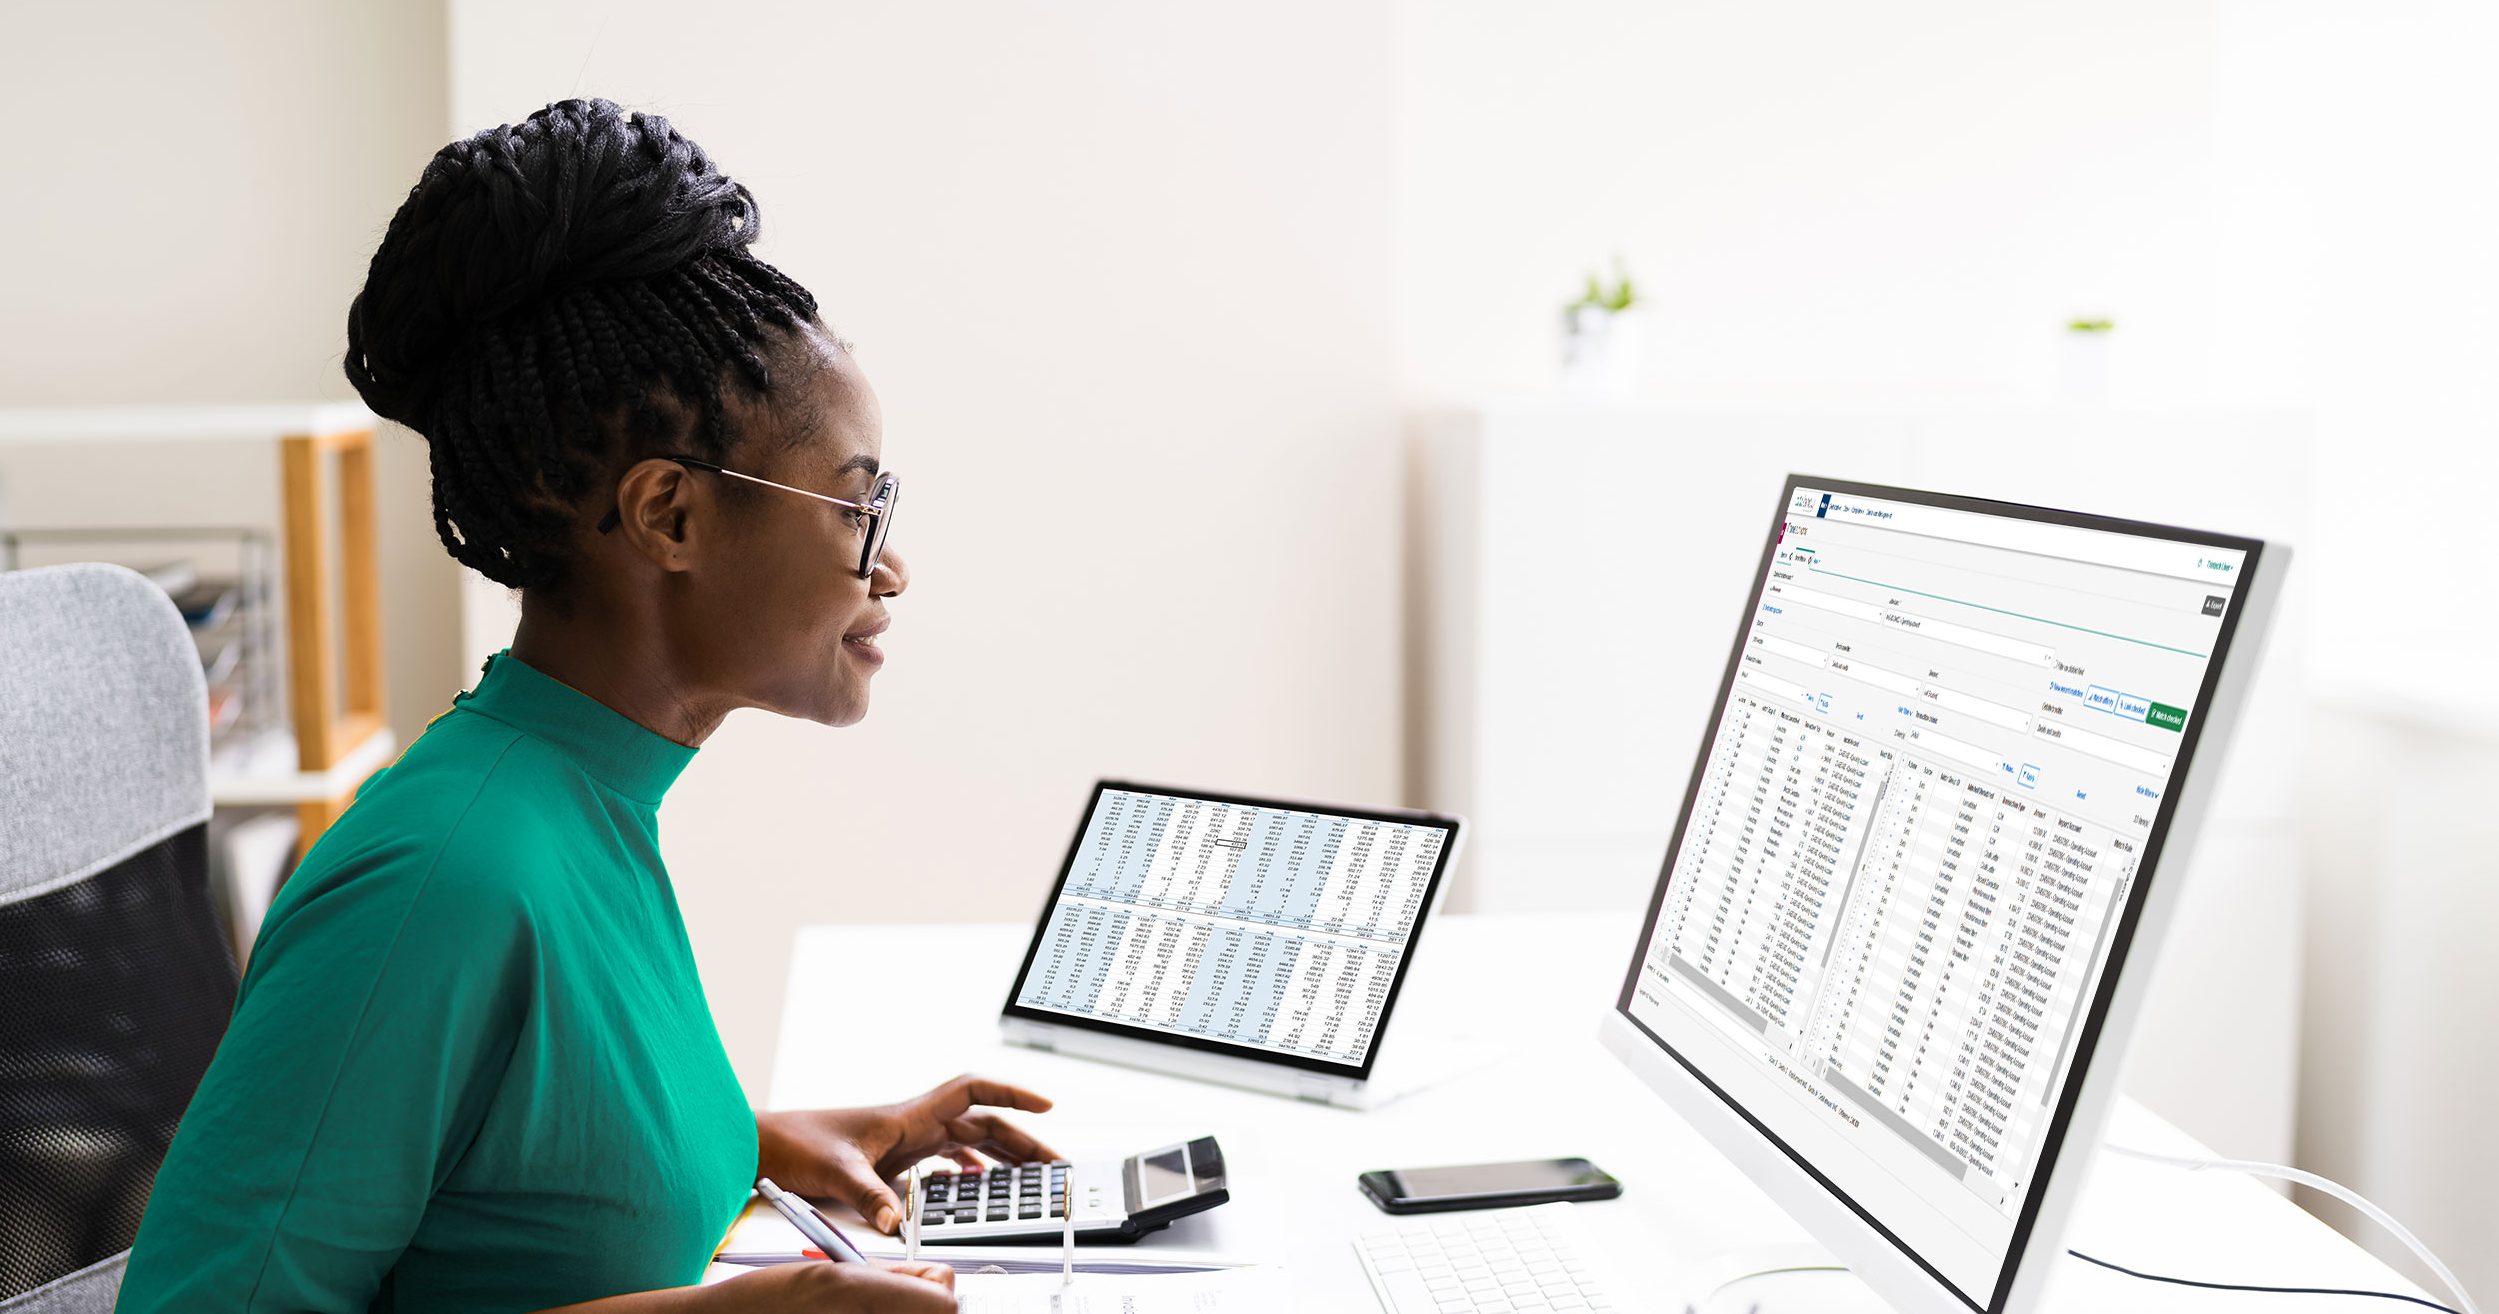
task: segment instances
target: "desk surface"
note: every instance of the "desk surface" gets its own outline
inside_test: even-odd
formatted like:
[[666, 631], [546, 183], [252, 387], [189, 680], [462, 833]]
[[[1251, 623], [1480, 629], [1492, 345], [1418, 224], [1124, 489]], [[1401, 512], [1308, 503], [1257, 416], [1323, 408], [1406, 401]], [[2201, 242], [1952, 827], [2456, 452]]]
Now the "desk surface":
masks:
[[[1796, 1225], [1599, 1047], [1595, 1033], [1631, 954], [1634, 929], [1609, 916], [1445, 916], [1427, 931], [1387, 1034], [1380, 1062], [1438, 1074], [1415, 1092], [1368, 1112], [1339, 1109], [1003, 1045], [995, 1022], [1031, 931], [1029, 925], [813, 927], [798, 930], [769, 1104], [776, 1108], [873, 1104], [913, 1094], [965, 1070], [1012, 1081], [1053, 1097], [1058, 1109], [1030, 1123], [1064, 1154], [1125, 1153], [1210, 1132], [1224, 1141], [1234, 1194], [1227, 1206], [1180, 1222], [1139, 1245], [1219, 1250], [1235, 1258], [1282, 1265], [1301, 1311], [1377, 1311], [1349, 1242], [1355, 1233], [1391, 1224], [1355, 1188], [1361, 1170], [1586, 1154], [1626, 1183], [1622, 1199], [1577, 1207], [1585, 1234], [1631, 1308], [1682, 1311], [1686, 1297], [1675, 1274], [1721, 1253], [1805, 1240]], [[2236, 1174], [2192, 1173], [2101, 1155], [2067, 1244], [2133, 1268], [2209, 1280], [2416, 1291], [2420, 1289], [2280, 1195]], [[2147, 1283], [2061, 1257], [2048, 1302], [2056, 1310], [2172, 1310], [2217, 1314], [2284, 1299]], [[1747, 1284], [1764, 1310], [1866, 1308], [1862, 1290], [1827, 1277], [1801, 1275]], [[2107, 1135], [2115, 1142], [2171, 1154], [2208, 1153], [2153, 1113], [2122, 1099]], [[2388, 1308], [2386, 1301], [2301, 1297], [2305, 1309]], [[861, 1000], [878, 1000], [873, 1042], [861, 1041]]]

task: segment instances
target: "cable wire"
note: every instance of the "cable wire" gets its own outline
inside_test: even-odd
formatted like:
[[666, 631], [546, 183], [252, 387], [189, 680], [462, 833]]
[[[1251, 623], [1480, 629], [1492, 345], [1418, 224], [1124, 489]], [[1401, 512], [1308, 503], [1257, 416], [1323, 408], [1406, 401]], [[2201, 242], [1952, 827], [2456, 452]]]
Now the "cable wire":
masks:
[[[2454, 1296], [2461, 1309], [2419, 1296], [2383, 1290], [2235, 1283], [2186, 1278], [2139, 1270], [2070, 1248], [2065, 1253], [2087, 1263], [2137, 1279], [2196, 1288], [2271, 1294], [2306, 1294], [2352, 1296], [2411, 1303], [2447, 1314], [2479, 1314], [2478, 1308], [2452, 1273], [2422, 1242], [2384, 1210], [2348, 1188], [2319, 1175], [2286, 1166], [2253, 1161], [2181, 1157], [2104, 1143], [2102, 1148], [2111, 1153], [2188, 1171], [2222, 1170], [2289, 1181], [2321, 1190], [2355, 1207], [2401, 1241], [2432, 1270]], [[1740, 1256], [1731, 1256], [1738, 1271], [1712, 1285], [1697, 1307], [1705, 1309], [1715, 1298], [1739, 1283], [1774, 1274], [1845, 1270], [1845, 1266], [1794, 1259], [1744, 1271]], [[1687, 1303], [1686, 1314], [1696, 1314], [1696, 1306]]]
[[2450, 1314], [2466, 1313], [2425, 1298], [2394, 1292], [2363, 1289], [2262, 1285], [2200, 1280], [2152, 1273], [2131, 1268], [2069, 1248], [2067, 1254], [2082, 1261], [2138, 1279], [2197, 1288], [2276, 1294], [2312, 1294], [2369, 1297], [2414, 1303]]
[[[2184, 1157], [2151, 1152], [2104, 1142], [2103, 1147], [2107, 1152], [2189, 1171], [2223, 1170], [2293, 1182], [2327, 1193], [2361, 1211], [2407, 1247], [2436, 1275], [2462, 1308], [2453, 1314], [2480, 1314], [2477, 1306], [2452, 1272], [2430, 1249], [2388, 1213], [2356, 1192], [2322, 1176], [2295, 1168], [2256, 1161]], [[2431, 1305], [2442, 1310], [2450, 1307], [2392, 1293], [2364, 1292], [2354, 1294], [2377, 1295]], [[2090, 1261], [2114, 1269], [2119, 1267], [2094, 1259]]]

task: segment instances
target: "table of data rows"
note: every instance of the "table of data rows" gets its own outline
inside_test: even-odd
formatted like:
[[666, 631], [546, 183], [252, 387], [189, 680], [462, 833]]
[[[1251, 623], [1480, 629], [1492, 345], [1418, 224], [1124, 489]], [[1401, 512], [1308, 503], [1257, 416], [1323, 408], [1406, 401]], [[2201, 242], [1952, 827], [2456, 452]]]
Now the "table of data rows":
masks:
[[1366, 1055], [1414, 924], [1421, 915], [1445, 838], [1440, 827], [1106, 789], [1090, 819], [1017, 1001], [1020, 1005], [1355, 1064]]
[[1983, 1194], [2008, 1200], [2021, 1189], [2116, 909], [2122, 908], [2137, 858], [2133, 840], [2020, 797], [2018, 790], [1913, 756], [1907, 744], [1874, 741], [1740, 694], [1729, 705], [1707, 765], [1650, 956], [1655, 969], [1680, 978]]

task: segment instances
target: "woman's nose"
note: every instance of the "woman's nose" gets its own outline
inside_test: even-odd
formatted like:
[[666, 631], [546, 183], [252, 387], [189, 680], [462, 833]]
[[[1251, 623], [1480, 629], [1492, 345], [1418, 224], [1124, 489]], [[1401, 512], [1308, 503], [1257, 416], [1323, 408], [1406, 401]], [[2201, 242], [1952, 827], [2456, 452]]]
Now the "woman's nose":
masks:
[[910, 575], [904, 560], [889, 547], [881, 555], [872, 573], [871, 589], [873, 596], [890, 597], [900, 595], [908, 588]]

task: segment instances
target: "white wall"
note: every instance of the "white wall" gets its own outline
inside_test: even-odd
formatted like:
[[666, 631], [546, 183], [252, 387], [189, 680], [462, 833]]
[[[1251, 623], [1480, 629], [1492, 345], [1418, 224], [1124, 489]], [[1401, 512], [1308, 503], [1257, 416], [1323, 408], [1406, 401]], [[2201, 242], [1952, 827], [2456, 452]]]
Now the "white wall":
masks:
[[[2499, 980], [2486, 942], [2499, 921], [2499, 860], [2488, 801], [2499, 791], [2499, 723], [2473, 677], [2499, 642], [2499, 609], [2474, 545], [2487, 491], [2499, 476], [2499, 163], [2488, 149], [2499, 124], [2499, 9], [2477, 0], [2419, 0], [2365, 8], [2317, 0], [2224, 0], [2216, 181], [2223, 215], [2216, 386], [2245, 395], [2301, 396], [2319, 418], [2318, 531], [2305, 569], [2319, 606], [2310, 661], [2322, 710], [2307, 754], [2301, 844], [2311, 856], [2298, 1162], [2356, 1187], [2403, 1218], [2486, 1300], [2499, 1283], [2498, 1133], [2486, 1097], [2499, 1083], [2499, 1053], [2483, 1042], [2499, 1015]], [[2394, 1258], [2401, 1250], [2329, 1200], [2302, 1201]]]
[[[445, 116], [444, 14], [439, 0], [383, 5], [332, 5], [313, 0], [240, 0], [215, 6], [146, 0], [128, 5], [19, 7], [0, 47], [0, 174], [12, 179], [12, 204], [0, 208], [0, 249], [13, 253], [0, 311], [0, 406], [217, 403], [353, 398], [340, 369], [347, 309], [384, 225], [440, 139]], [[12, 447], [0, 453], [0, 522], [28, 527], [149, 524], [278, 524], [275, 444], [110, 447]], [[377, 463], [389, 710], [404, 740], [458, 689], [454, 667], [456, 573], [433, 539], [422, 441], [386, 426]]]
[[1422, 399], [1463, 402], [1551, 382], [1559, 311], [1589, 272], [1619, 252], [1655, 310], [1655, 391], [1699, 399], [2031, 397], [2058, 387], [2061, 326], [2076, 314], [2112, 314], [2120, 323], [2119, 401], [2169, 400], [2201, 388], [2210, 330], [2208, 188], [2214, 26], [2210, 3], [2139, 0], [2072, 6], [1939, 0], [1877, 5], [1406, 0], [1400, 104], [1399, 353], [1404, 381]]
[[[510, 121], [572, 93], [665, 113], [760, 197], [764, 256], [815, 291], [834, 330], [853, 340], [885, 406], [888, 462], [911, 487], [894, 542], [913, 567], [868, 721], [843, 732], [740, 713], [704, 748], [663, 815], [666, 850], [733, 1058], [760, 1098], [792, 926], [879, 920], [1023, 920], [1037, 913], [1091, 781], [1101, 775], [1393, 802], [1398, 784], [1395, 425], [1389, 301], [1389, 16], [1385, 5], [1298, 3], [1242, 9], [1152, 3], [760, 6], [729, 22], [686, 24], [680, 7], [644, 1], [453, 5], [453, 109], [461, 132]], [[872, 998], [907, 990], [907, 982], [860, 982]]]

